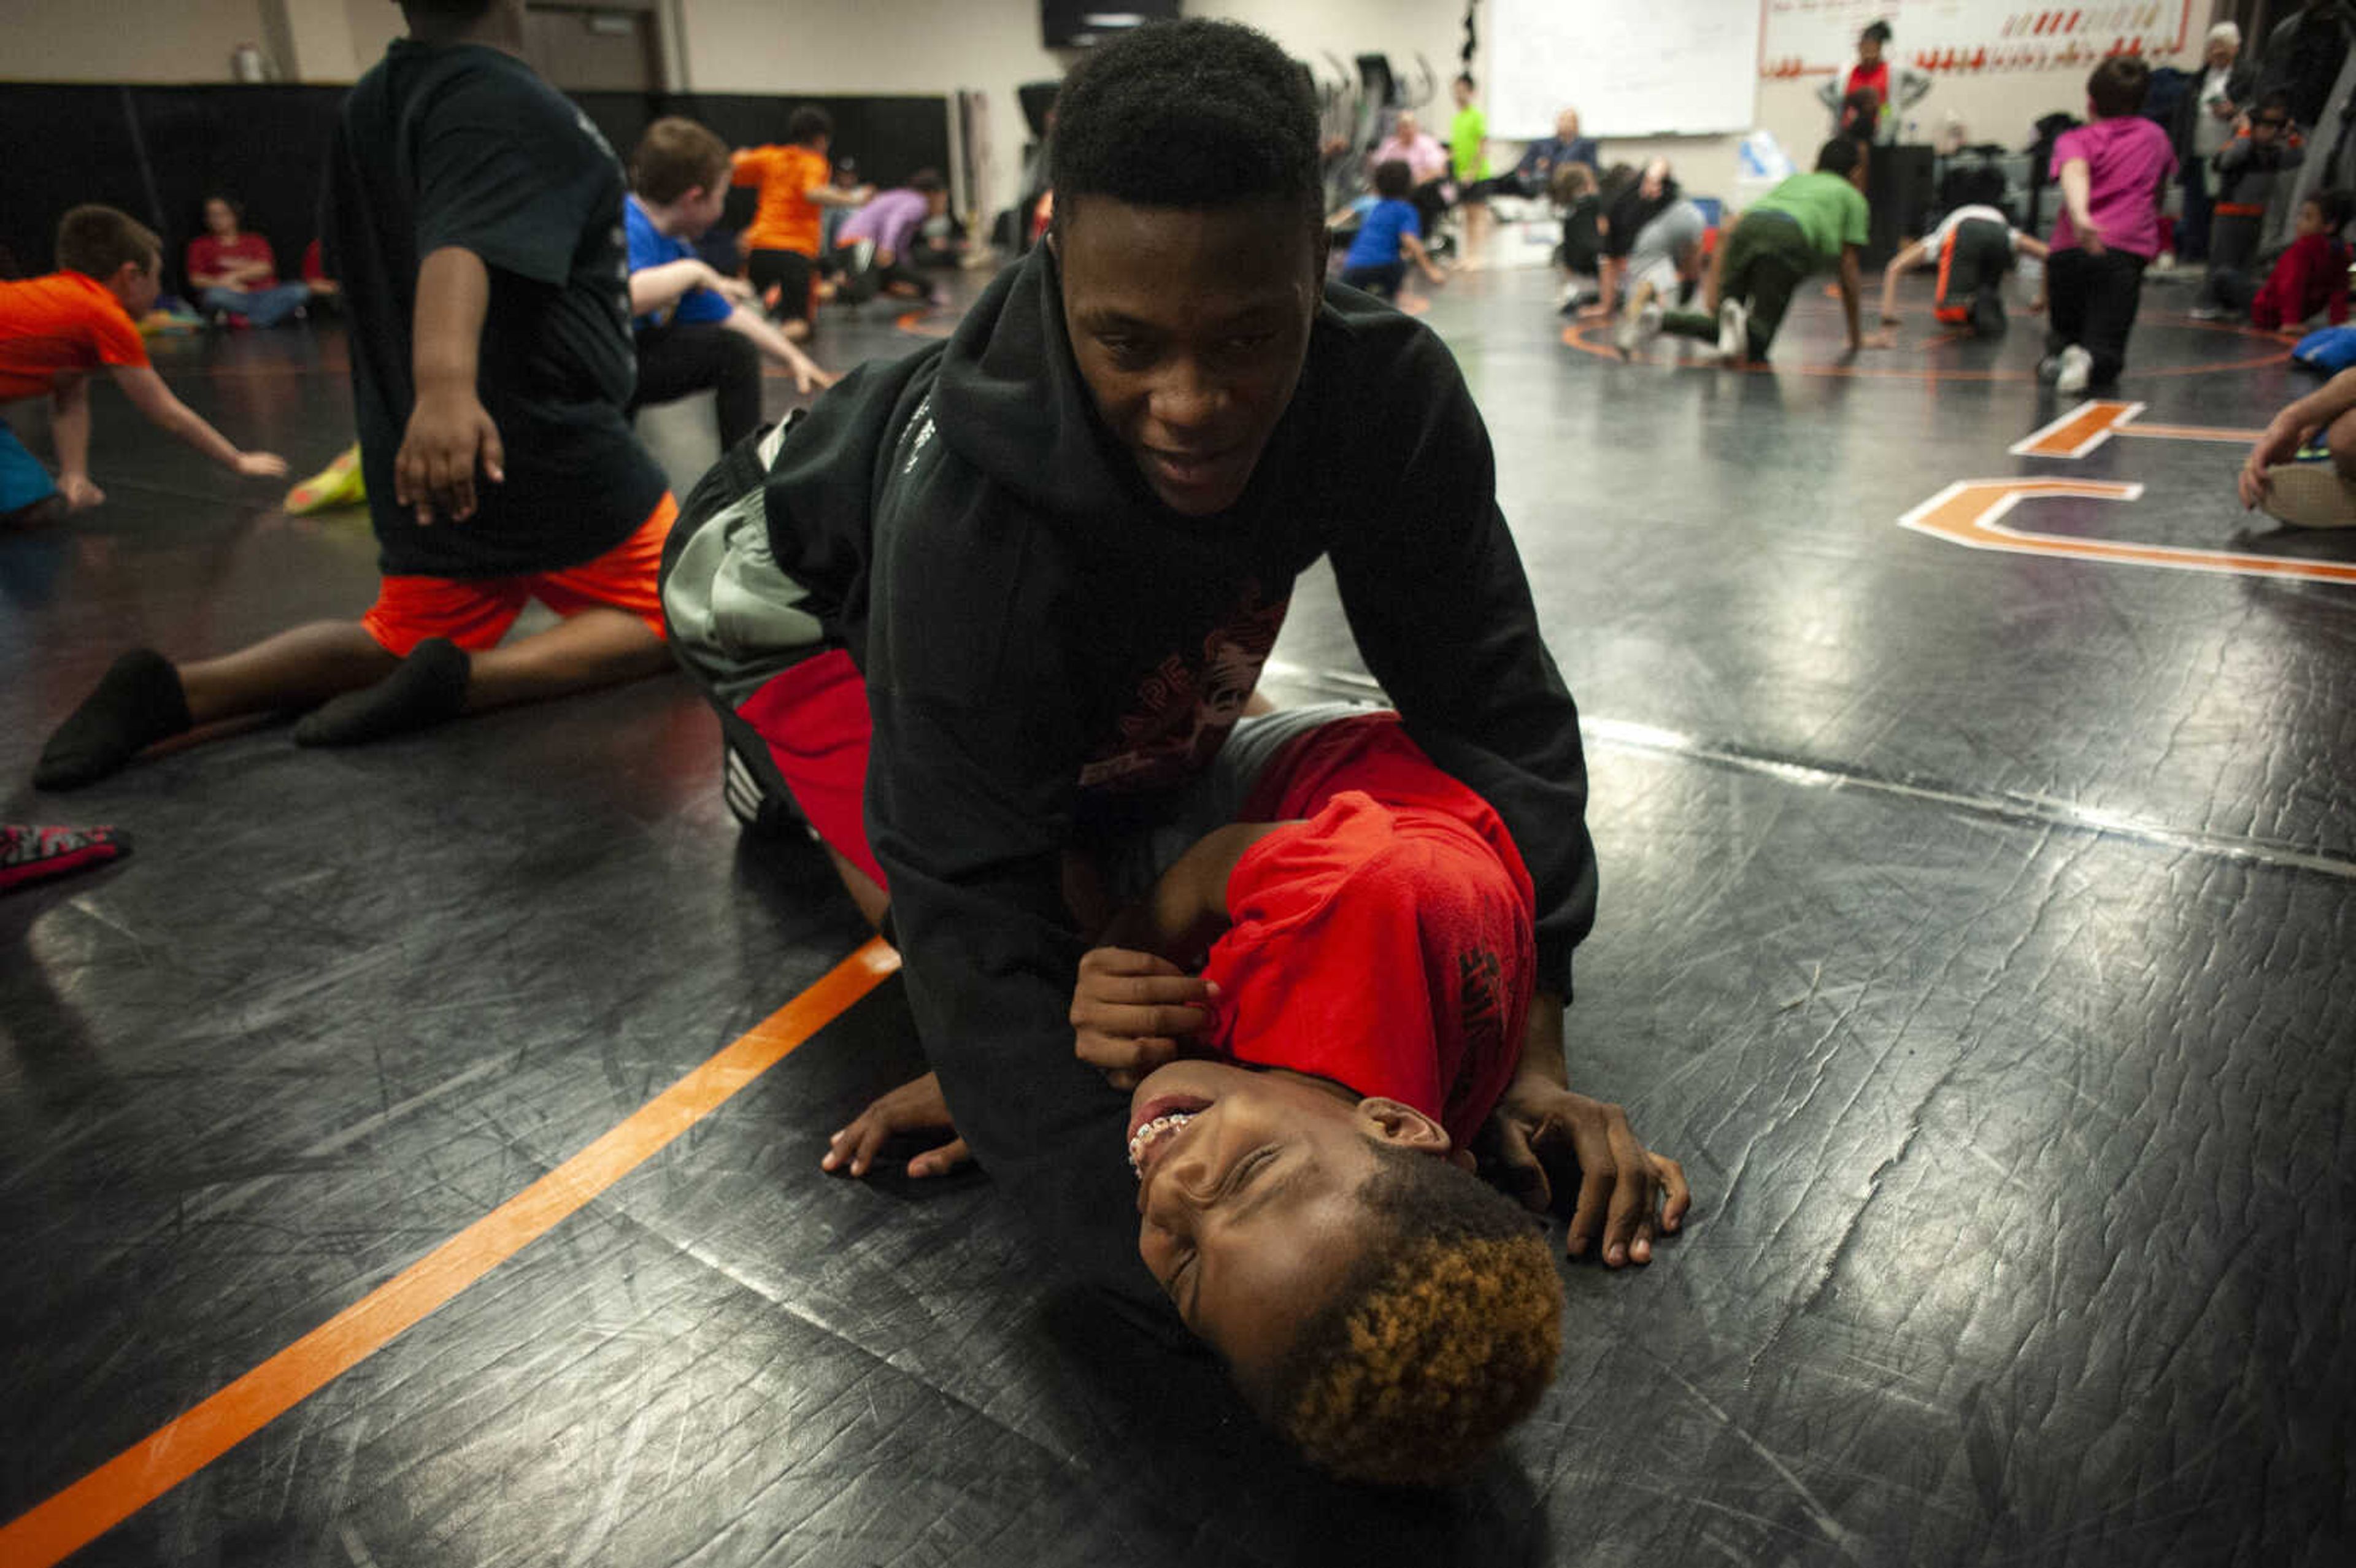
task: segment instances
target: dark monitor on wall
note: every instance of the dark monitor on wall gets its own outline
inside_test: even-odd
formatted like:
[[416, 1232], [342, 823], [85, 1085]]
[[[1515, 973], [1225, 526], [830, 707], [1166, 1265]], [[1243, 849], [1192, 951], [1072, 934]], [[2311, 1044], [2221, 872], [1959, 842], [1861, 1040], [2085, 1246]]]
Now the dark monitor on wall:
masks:
[[1042, 0], [1044, 46], [1050, 48], [1087, 48], [1148, 21], [1178, 17], [1181, 0]]

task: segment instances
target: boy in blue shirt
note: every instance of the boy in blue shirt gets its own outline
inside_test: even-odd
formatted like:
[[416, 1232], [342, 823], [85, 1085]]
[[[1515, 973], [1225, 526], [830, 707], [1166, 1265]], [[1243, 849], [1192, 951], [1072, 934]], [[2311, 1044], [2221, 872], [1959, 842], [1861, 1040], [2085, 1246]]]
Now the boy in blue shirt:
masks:
[[1436, 285], [1444, 276], [1431, 261], [1419, 239], [1420, 222], [1415, 207], [1406, 199], [1414, 184], [1408, 165], [1396, 158], [1378, 165], [1373, 176], [1377, 200], [1364, 215], [1357, 234], [1345, 255], [1341, 283], [1394, 301], [1406, 273], [1407, 259], [1411, 258], [1426, 278]]
[[757, 429], [762, 418], [761, 357], [765, 353], [790, 370], [799, 394], [831, 386], [835, 381], [755, 308], [751, 284], [723, 276], [696, 255], [693, 243], [716, 222], [729, 189], [730, 150], [715, 134], [691, 120], [669, 116], [649, 125], [632, 156], [632, 194], [624, 204], [638, 378], [630, 408], [672, 400], [708, 387], [716, 389], [721, 444], [730, 448]]

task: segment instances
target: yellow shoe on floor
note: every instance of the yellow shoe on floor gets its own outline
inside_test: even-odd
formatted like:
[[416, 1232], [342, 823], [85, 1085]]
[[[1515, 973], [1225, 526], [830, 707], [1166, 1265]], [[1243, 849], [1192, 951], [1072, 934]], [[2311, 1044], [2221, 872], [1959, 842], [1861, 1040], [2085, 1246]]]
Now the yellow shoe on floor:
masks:
[[359, 446], [356, 443], [338, 455], [325, 470], [303, 481], [289, 491], [282, 507], [289, 515], [305, 515], [328, 509], [364, 504], [366, 497], [365, 483], [359, 464]]

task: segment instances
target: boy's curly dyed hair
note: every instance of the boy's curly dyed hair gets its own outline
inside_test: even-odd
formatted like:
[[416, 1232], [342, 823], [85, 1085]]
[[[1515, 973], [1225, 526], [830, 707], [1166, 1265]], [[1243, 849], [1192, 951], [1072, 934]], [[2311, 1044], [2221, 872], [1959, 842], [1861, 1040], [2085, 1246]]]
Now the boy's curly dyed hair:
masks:
[[1316, 1466], [1344, 1478], [1392, 1485], [1437, 1485], [1455, 1480], [1472, 1468], [1510, 1428], [1529, 1414], [1551, 1381], [1559, 1350], [1563, 1294], [1550, 1245], [1524, 1210], [1444, 1158], [1378, 1144], [1379, 1167], [1358, 1191], [1372, 1221], [1367, 1248], [1323, 1308], [1310, 1317], [1256, 1398], [1266, 1416]]

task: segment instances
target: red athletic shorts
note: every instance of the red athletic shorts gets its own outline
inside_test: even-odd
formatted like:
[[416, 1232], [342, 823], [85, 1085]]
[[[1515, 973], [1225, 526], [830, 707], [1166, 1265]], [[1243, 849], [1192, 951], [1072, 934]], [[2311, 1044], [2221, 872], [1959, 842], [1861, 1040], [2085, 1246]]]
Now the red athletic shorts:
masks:
[[803, 816], [822, 842], [856, 865], [881, 887], [889, 887], [864, 834], [863, 793], [872, 740], [871, 718], [863, 678], [845, 650], [834, 647], [811, 656], [772, 677], [735, 709], [736, 716], [758, 733]]
[[497, 578], [459, 580], [418, 576], [382, 577], [379, 597], [361, 621], [366, 631], [390, 653], [403, 657], [423, 640], [440, 636], [468, 651], [487, 650], [502, 639], [528, 601], [536, 598], [566, 618], [592, 607], [617, 608], [639, 618], [660, 639], [667, 634], [658, 587], [664, 544], [679, 509], [668, 491], [644, 523], [616, 547], [585, 563], [559, 571]]

